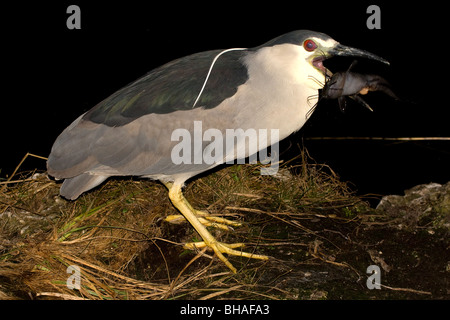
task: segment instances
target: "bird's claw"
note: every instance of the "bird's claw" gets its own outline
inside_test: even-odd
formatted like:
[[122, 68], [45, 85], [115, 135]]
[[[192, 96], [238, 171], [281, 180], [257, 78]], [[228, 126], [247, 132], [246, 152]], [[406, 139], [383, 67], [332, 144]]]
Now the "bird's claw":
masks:
[[[217, 228], [229, 231], [234, 230], [233, 227], [238, 227], [242, 225], [241, 223], [234, 221], [229, 220], [221, 217], [212, 216], [208, 213], [197, 210], [195, 212], [198, 219], [204, 226]], [[183, 215], [169, 215], [163, 220], [170, 223], [178, 224], [187, 221]]]
[[218, 257], [230, 268], [233, 273], [237, 272], [236, 268], [233, 266], [223, 254], [225, 253], [231, 255], [249, 258], [256, 259], [264, 260], [268, 260], [269, 258], [268, 256], [249, 253], [241, 251], [235, 250], [233, 249], [237, 248], [244, 247], [244, 243], [238, 243], [228, 244], [220, 242], [213, 242], [208, 244], [203, 241], [200, 242], [194, 242], [185, 244], [184, 248], [192, 250], [198, 249], [202, 248], [207, 247], [213, 250]]

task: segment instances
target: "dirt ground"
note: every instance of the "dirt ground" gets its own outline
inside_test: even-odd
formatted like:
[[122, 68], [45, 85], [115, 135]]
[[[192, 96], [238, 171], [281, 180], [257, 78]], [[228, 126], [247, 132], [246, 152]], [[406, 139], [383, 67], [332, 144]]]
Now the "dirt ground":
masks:
[[[255, 238], [252, 243], [260, 242], [256, 247], [255, 252], [273, 257], [267, 262], [231, 259], [235, 266], [241, 268], [241, 273], [235, 276], [236, 283], [246, 283], [250, 276], [253, 289], [261, 294], [259, 298], [269, 295], [282, 299], [443, 299], [450, 299], [450, 283], [449, 234], [445, 231], [433, 231], [425, 228], [403, 229], [393, 222], [379, 223], [364, 222], [359, 219], [351, 220], [342, 220], [320, 216], [303, 220], [300, 225], [281, 223], [275, 219], [265, 223], [261, 229], [237, 231], [229, 242], [240, 241], [251, 233]], [[381, 272], [381, 288], [369, 290], [366, 283], [371, 273], [365, 273], [370, 265], [377, 265]], [[227, 298], [246, 297], [235, 292], [226, 296]], [[207, 262], [199, 260], [198, 267]], [[173, 259], [178, 260], [177, 252]]]
[[[114, 180], [74, 201], [66, 201], [58, 196], [59, 183], [48, 178], [45, 173], [23, 176], [20, 183], [0, 185], [0, 299], [312, 299], [450, 299], [450, 183], [444, 186], [420, 187], [395, 198], [384, 198], [377, 209], [370, 207], [362, 198], [354, 196], [331, 169], [314, 164], [285, 168], [278, 177], [262, 177], [250, 166], [234, 166], [219, 170], [187, 185], [185, 194], [194, 207], [241, 222], [242, 226], [229, 230], [210, 229], [217, 239], [226, 243], [245, 242], [245, 251], [270, 256], [268, 261], [229, 257], [238, 272], [234, 275], [208, 251], [195, 252], [184, 249], [182, 243], [200, 240], [198, 234], [187, 223], [171, 224], [164, 221], [164, 216], [177, 213], [168, 199], [166, 189], [157, 182], [130, 179]], [[67, 288], [67, 268], [71, 264], [81, 268], [81, 288]], [[366, 273], [369, 266], [378, 266], [380, 274]], [[436, 190], [420, 197], [416, 190]]]

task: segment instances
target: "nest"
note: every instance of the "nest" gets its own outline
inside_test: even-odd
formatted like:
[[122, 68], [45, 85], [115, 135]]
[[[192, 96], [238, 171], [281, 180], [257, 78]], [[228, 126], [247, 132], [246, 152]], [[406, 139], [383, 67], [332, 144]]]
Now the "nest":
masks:
[[[242, 270], [236, 275], [231, 274], [227, 268], [207, 251], [193, 252], [183, 249], [183, 243], [200, 240], [198, 235], [188, 224], [174, 225], [164, 222], [163, 217], [177, 212], [169, 201], [165, 187], [158, 182], [132, 178], [111, 179], [100, 187], [83, 195], [76, 201], [67, 201], [59, 196], [60, 182], [50, 179], [45, 172], [23, 172], [18, 179], [0, 183], [0, 299], [159, 299], [266, 298], [292, 298], [294, 293], [274, 286], [263, 279], [272, 277], [263, 268], [275, 269], [271, 262], [253, 261], [232, 257], [231, 262]], [[358, 213], [368, 206], [353, 194], [330, 168], [310, 162], [305, 151], [300, 157], [282, 165], [276, 176], [260, 176], [260, 165], [239, 165], [225, 167], [191, 182], [185, 187], [185, 196], [195, 208], [244, 222], [244, 226], [233, 231], [211, 230], [220, 241], [230, 242], [236, 240], [243, 242], [255, 252], [263, 254], [272, 248], [298, 246], [302, 248], [304, 260], [321, 259], [325, 262], [339, 264], [321, 253], [319, 239], [304, 223], [319, 218], [336, 219], [345, 223], [358, 219]], [[292, 227], [307, 238], [299, 239], [296, 233], [274, 237], [274, 233]]]

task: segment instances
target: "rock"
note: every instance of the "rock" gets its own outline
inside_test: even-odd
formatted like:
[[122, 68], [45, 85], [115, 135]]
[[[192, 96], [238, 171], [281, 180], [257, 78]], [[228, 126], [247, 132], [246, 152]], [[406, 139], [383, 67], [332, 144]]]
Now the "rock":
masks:
[[425, 227], [431, 229], [438, 229], [443, 228], [450, 232], [450, 181], [444, 185], [433, 183], [419, 185], [405, 191], [405, 196], [393, 195], [389, 195], [382, 198], [376, 209], [378, 211], [388, 216], [392, 219], [399, 219], [399, 227], [413, 228], [418, 227]]

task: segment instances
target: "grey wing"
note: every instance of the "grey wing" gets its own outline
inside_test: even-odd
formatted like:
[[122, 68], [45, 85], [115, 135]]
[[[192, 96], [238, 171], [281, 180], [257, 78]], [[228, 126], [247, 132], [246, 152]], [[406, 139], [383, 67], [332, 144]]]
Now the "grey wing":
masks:
[[213, 108], [225, 99], [235, 94], [238, 86], [246, 82], [248, 78], [247, 70], [241, 60], [246, 51], [230, 51], [220, 56], [215, 63], [204, 89], [198, 101], [194, 104], [201, 91], [207, 77], [209, 69], [214, 59], [223, 50], [215, 50], [195, 54], [170, 62], [150, 72], [146, 75], [118, 91], [97, 105], [85, 114], [83, 118], [96, 123], [102, 123], [112, 126], [119, 126], [130, 122], [144, 115], [153, 113], [158, 114], [165, 114], [180, 110], [189, 110], [197, 107], [201, 107], [206, 109]]
[[[218, 50], [194, 55], [174, 61], [152, 71], [148, 74], [115, 93], [81, 116], [62, 132], [53, 145], [47, 164], [49, 174], [58, 178], [72, 179], [83, 174], [102, 176], [127, 175], [173, 174], [177, 172], [170, 160], [170, 151], [173, 144], [170, 136], [173, 129], [186, 127], [201, 115], [201, 109], [212, 109], [225, 99], [234, 95], [238, 86], [247, 80], [247, 71], [241, 60], [243, 52], [230, 52], [221, 56], [217, 61], [201, 96], [194, 109], [193, 105], [204, 83], [208, 71], [214, 57], [222, 51]], [[102, 182], [98, 179], [90, 183], [94, 185]]]
[[[47, 162], [48, 173], [56, 178], [65, 179], [60, 191], [61, 195], [69, 199], [75, 199], [82, 193], [100, 184], [109, 176], [124, 175], [142, 175], [147, 172], [167, 170], [171, 162], [166, 158], [168, 145], [159, 142], [168, 139], [160, 137], [158, 133], [163, 131], [160, 125], [155, 125], [149, 133], [149, 127], [139, 120], [116, 128], [83, 120], [81, 115], [58, 137], [53, 146]], [[157, 165], [162, 163], [164, 166]]]
[[47, 164], [48, 172], [53, 176], [59, 178], [70, 178], [84, 173], [110, 175], [141, 175], [145, 173], [145, 169], [153, 163], [159, 161], [166, 152], [164, 144], [158, 142], [167, 141], [167, 137], [162, 137], [160, 133], [164, 133], [162, 123], [156, 123], [152, 126], [143, 125], [143, 119], [118, 127], [110, 127], [104, 124], [97, 124], [83, 119], [82, 115], [62, 132], [53, 145]]

